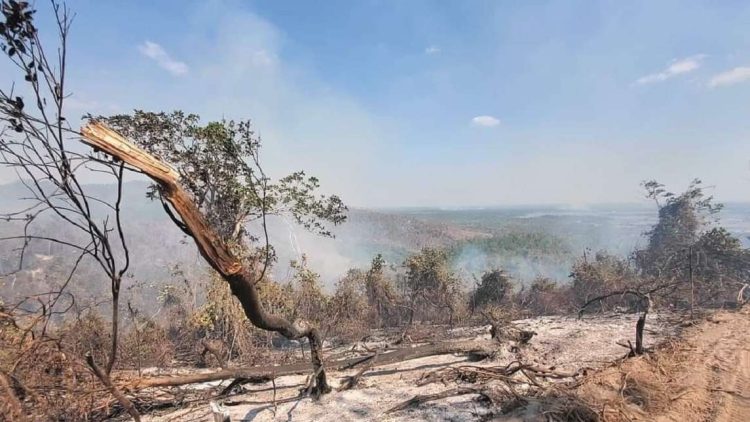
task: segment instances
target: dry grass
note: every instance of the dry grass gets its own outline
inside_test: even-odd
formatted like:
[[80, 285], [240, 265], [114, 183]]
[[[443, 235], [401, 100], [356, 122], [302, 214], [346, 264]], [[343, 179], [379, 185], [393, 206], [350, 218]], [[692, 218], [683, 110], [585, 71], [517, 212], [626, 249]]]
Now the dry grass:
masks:
[[0, 362], [0, 373], [7, 387], [0, 389], [1, 402], [5, 404], [0, 410], [0, 421], [5, 414], [6, 420], [19, 420], [19, 410], [30, 420], [60, 420], [73, 421], [106, 417], [112, 409], [112, 401], [81, 360], [68, 350], [64, 341], [48, 338], [35, 338], [30, 335], [24, 335], [25, 330], [3, 326], [0, 337], [0, 348], [3, 352]]
[[719, 312], [716, 318], [719, 322], [714, 322], [712, 318], [690, 327], [679, 340], [667, 341], [650, 354], [620, 361], [608, 368], [589, 377], [575, 392], [583, 401], [594, 405], [603, 421], [619, 422], [641, 420], [695, 421], [712, 420], [723, 420], [715, 416], [717, 409], [732, 414], [724, 402], [727, 396], [716, 393], [722, 391], [741, 391], [749, 387], [750, 379], [736, 374], [748, 371], [739, 357], [750, 341], [748, 331], [750, 324], [745, 314], [739, 313]]

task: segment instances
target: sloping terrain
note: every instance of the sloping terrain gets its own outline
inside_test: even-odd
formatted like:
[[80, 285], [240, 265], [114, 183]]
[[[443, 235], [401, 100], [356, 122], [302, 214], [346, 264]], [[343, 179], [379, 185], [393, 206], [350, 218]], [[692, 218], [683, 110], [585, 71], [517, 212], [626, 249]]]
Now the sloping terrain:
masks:
[[602, 412], [607, 420], [620, 421], [630, 420], [696, 422], [700, 421], [737, 422], [750, 420], [750, 315], [749, 311], [731, 312], [723, 311], [710, 316], [698, 325], [687, 329], [679, 341], [666, 344], [656, 353], [624, 361], [621, 365], [611, 367], [588, 378], [578, 391], [580, 397]]
[[[480, 362], [468, 362], [464, 356], [434, 356], [376, 368], [366, 373], [355, 389], [329, 394], [319, 401], [296, 397], [307, 381], [305, 376], [278, 377], [275, 382], [248, 387], [246, 391], [221, 401], [233, 421], [322, 420], [350, 421], [361, 420], [409, 421], [428, 420], [472, 421], [477, 420], [512, 421], [547, 421], [551, 410], [574, 401], [605, 421], [720, 422], [738, 422], [750, 420], [750, 311], [720, 311], [691, 327], [676, 315], [655, 315], [648, 320], [646, 343], [651, 352], [644, 356], [622, 359], [626, 349], [618, 345], [632, 338], [634, 315], [599, 315], [580, 320], [562, 317], [548, 317], [514, 322], [516, 326], [537, 332], [530, 344], [519, 349], [504, 348], [492, 359]], [[551, 395], [531, 398], [515, 409], [504, 409], [481, 400], [477, 394], [465, 394], [427, 402], [389, 413], [389, 409], [415, 396], [440, 393], [473, 382], [469, 380], [457, 380], [419, 385], [425, 374], [444, 368], [485, 368], [501, 366], [517, 360], [558, 371], [573, 371], [590, 368], [574, 389], [550, 389]], [[211, 421], [211, 410], [204, 403], [147, 418], [152, 421]], [[453, 333], [464, 338], [485, 338], [487, 326], [473, 329], [460, 329]], [[332, 371], [331, 376], [335, 384], [358, 371]], [[569, 416], [567, 420], [595, 420]], [[677, 337], [676, 330], [685, 328]]]
[[[317, 402], [307, 398], [297, 398], [300, 389], [305, 388], [306, 376], [286, 376], [277, 378], [275, 382], [249, 386], [244, 393], [221, 400], [231, 415], [232, 421], [268, 421], [285, 420], [306, 421], [325, 420], [348, 421], [371, 420], [406, 421], [429, 420], [473, 421], [499, 414], [499, 409], [477, 401], [477, 396], [469, 394], [430, 402], [397, 412], [387, 413], [389, 409], [417, 395], [432, 394], [467, 384], [463, 382], [431, 383], [420, 386], [415, 385], [424, 375], [434, 370], [472, 366], [482, 368], [504, 366], [518, 361], [559, 372], [571, 372], [586, 368], [602, 368], [625, 354], [627, 350], [618, 344], [632, 340], [636, 314], [591, 316], [580, 319], [572, 317], [543, 317], [514, 322], [517, 327], [537, 332], [528, 345], [519, 348], [504, 343], [494, 358], [478, 362], [469, 362], [466, 356], [433, 356], [375, 368], [365, 373], [358, 386], [350, 390], [328, 394]], [[646, 338], [646, 345], [653, 346], [673, 336], [673, 316], [654, 315], [650, 320]], [[208, 406], [204, 403], [167, 414], [150, 416], [152, 421], [193, 421], [212, 420]], [[456, 329], [452, 334], [460, 338], [476, 339], [489, 338], [488, 327]], [[334, 386], [358, 371], [353, 369], [348, 371], [330, 371], [330, 377]], [[329, 350], [327, 354], [337, 354], [346, 349], [352, 349], [352, 345], [338, 350]], [[359, 346], [378, 347], [377, 343]]]

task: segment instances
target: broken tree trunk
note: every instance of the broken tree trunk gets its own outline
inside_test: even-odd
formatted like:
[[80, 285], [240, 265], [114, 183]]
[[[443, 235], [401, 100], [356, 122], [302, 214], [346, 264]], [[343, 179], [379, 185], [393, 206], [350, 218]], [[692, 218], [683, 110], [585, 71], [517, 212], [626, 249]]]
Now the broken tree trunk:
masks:
[[642, 298], [644, 302], [644, 308], [643, 312], [639, 317], [636, 324], [636, 334], [635, 339], [636, 343], [635, 348], [631, 353], [635, 355], [640, 355], [644, 354], [645, 350], [644, 345], [644, 332], [646, 320], [651, 304], [651, 300], [649, 295], [643, 295]]
[[314, 392], [316, 396], [331, 391], [326, 378], [322, 360], [322, 342], [318, 329], [303, 321], [290, 322], [279, 316], [267, 313], [260, 300], [257, 288], [254, 268], [242, 264], [241, 260], [233, 254], [228, 246], [207, 223], [206, 219], [187, 191], [180, 185], [180, 175], [176, 170], [101, 123], [93, 122], [86, 125], [81, 129], [82, 139], [84, 143], [112, 156], [141, 171], [159, 184], [163, 196], [181, 218], [187, 233], [193, 238], [202, 256], [222, 277], [228, 283], [233, 294], [239, 300], [248, 319], [258, 328], [279, 333], [289, 339], [307, 338], [310, 344], [312, 364], [317, 375]]
[[747, 301], [745, 297], [745, 291], [749, 285], [746, 282], [739, 291], [737, 297], [737, 302], [741, 308]]
[[636, 325], [636, 334], [635, 341], [636, 339], [635, 354], [640, 355], [644, 353], [643, 338], [643, 334], [645, 326], [646, 319], [646, 315], [644, 312], [639, 318]]
[[[631, 350], [627, 357], [642, 355], [645, 351], [643, 340], [643, 336], [646, 320], [651, 304], [651, 294], [659, 289], [657, 288], [646, 293], [642, 293], [636, 290], [625, 290], [612, 292], [592, 299], [586, 302], [580, 309], [578, 313], [579, 318], [582, 316], [584, 311], [590, 304], [601, 301], [607, 298], [617, 295], [625, 295], [627, 294], [635, 296], [642, 300], [644, 305], [643, 312], [639, 317], [636, 326], [636, 345], [634, 349], [630, 346]], [[631, 345], [630, 341], [627, 342]]]
[[[473, 353], [487, 356], [496, 351], [497, 343], [493, 341], [471, 340], [465, 341], [445, 342], [398, 349], [390, 352], [380, 353], [376, 352], [377, 360], [373, 362], [374, 355], [325, 362], [325, 367], [331, 370], [344, 370], [353, 368], [361, 364], [371, 363], [375, 367], [431, 356], [458, 353]], [[307, 364], [292, 364], [280, 366], [270, 366], [226, 369], [210, 373], [193, 374], [184, 376], [173, 376], [146, 378], [128, 382], [127, 389], [139, 389], [151, 387], [165, 387], [207, 382], [230, 379], [243, 378], [261, 380], [266, 380], [281, 376], [300, 374], [310, 370]]]
[[214, 422], [231, 422], [231, 420], [229, 412], [221, 407], [219, 404], [214, 401], [210, 401], [209, 404], [210, 408], [213, 418]]

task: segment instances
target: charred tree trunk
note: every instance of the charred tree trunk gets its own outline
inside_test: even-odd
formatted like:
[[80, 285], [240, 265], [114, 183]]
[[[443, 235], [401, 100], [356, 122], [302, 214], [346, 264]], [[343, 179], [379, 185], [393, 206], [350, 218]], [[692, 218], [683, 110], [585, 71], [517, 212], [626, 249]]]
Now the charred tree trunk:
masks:
[[111, 350], [107, 361], [105, 370], [107, 374], [110, 374], [114, 366], [117, 356], [117, 351], [119, 327], [119, 295], [120, 279], [112, 279], [112, 298], [113, 302], [112, 307], [112, 329]]
[[645, 325], [646, 319], [646, 315], [644, 312], [639, 318], [636, 325], [636, 335], [635, 339], [636, 343], [635, 348], [635, 355], [642, 355], [644, 352], [643, 340], [643, 336]]
[[644, 354], [645, 350], [644, 345], [644, 332], [646, 320], [648, 313], [650, 309], [651, 301], [650, 297], [647, 295], [643, 295], [642, 299], [644, 302], [644, 308], [643, 312], [639, 317], [636, 324], [635, 347], [632, 353], [635, 355], [640, 355]]
[[639, 318], [636, 325], [636, 354], [640, 355], [645, 352], [643, 337], [644, 337], [644, 330], [647, 316], [650, 310], [651, 304], [651, 298], [649, 294], [645, 294], [647, 295], [643, 295], [644, 307], [643, 314]]
[[279, 316], [267, 313], [260, 300], [255, 283], [255, 278], [244, 267], [239, 273], [225, 277], [234, 296], [238, 298], [248, 319], [258, 328], [279, 333], [289, 339], [307, 338], [310, 346], [312, 364], [317, 374], [316, 387], [316, 395], [328, 393], [331, 389], [327, 382], [326, 375], [323, 369], [322, 350], [322, 341], [318, 330], [305, 321], [290, 322]]
[[82, 128], [83, 142], [116, 158], [141, 171], [159, 184], [163, 196], [175, 210], [181, 219], [181, 228], [193, 238], [202, 256], [222, 277], [229, 285], [234, 296], [238, 298], [248, 319], [258, 328], [279, 333], [289, 339], [307, 338], [310, 345], [312, 362], [316, 376], [316, 384], [313, 391], [316, 396], [330, 391], [322, 361], [322, 342], [318, 330], [305, 321], [288, 321], [281, 317], [266, 312], [260, 300], [256, 285], [257, 281], [254, 268], [244, 265], [239, 258], [234, 255], [229, 247], [208, 224], [201, 211], [181, 185], [179, 173], [173, 168], [126, 139], [119, 134], [100, 123], [91, 123]]

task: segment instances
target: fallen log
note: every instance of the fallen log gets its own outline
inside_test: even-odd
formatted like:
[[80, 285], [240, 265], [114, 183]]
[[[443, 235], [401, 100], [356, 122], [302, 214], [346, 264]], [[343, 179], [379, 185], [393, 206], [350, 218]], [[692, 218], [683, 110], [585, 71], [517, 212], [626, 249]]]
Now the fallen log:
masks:
[[[240, 368], [230, 368], [208, 373], [203, 373], [180, 376], [170, 376], [147, 378], [142, 378], [124, 383], [122, 389], [134, 390], [152, 387], [167, 387], [239, 378], [260, 379], [270, 379], [281, 376], [304, 374], [311, 372], [309, 363], [302, 362], [293, 364], [277, 366], [267, 366]], [[445, 342], [398, 349], [388, 352], [379, 353], [376, 362], [373, 366], [382, 366], [425, 357], [455, 353], [470, 354], [476, 354], [487, 356], [495, 352], [498, 344], [491, 341], [470, 340], [466, 341]], [[372, 362], [374, 355], [333, 361], [327, 361], [323, 363], [329, 370], [344, 370], [352, 368], [364, 363]]]

